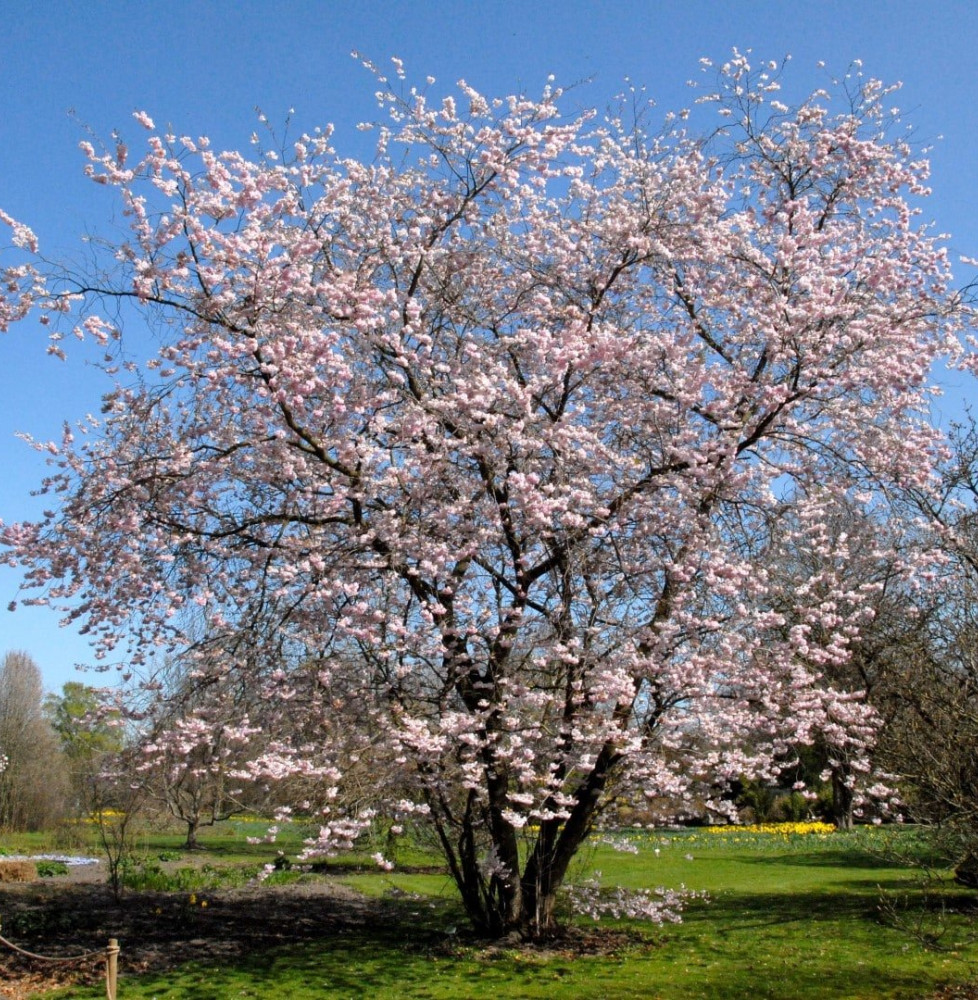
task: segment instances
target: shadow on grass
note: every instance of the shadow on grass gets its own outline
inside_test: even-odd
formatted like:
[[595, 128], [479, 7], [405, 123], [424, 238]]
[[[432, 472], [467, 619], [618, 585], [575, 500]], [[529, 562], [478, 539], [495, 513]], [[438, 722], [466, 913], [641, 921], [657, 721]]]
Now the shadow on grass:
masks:
[[[498, 1000], [502, 997], [571, 1000], [709, 997], [713, 1000], [823, 1000], [828, 997], [920, 997], [926, 990], [911, 991], [919, 971], [900, 951], [905, 939], [880, 924], [878, 906], [881, 891], [897, 891], [914, 907], [927, 902], [895, 869], [882, 867], [880, 880], [861, 870], [855, 880], [801, 888], [788, 882], [756, 892], [740, 889], [714, 892], [709, 903], [694, 902], [686, 912], [685, 926], [644, 931], [650, 936], [595, 955], [556, 942], [547, 950], [487, 948], [468, 934], [457, 903], [419, 896], [368, 899], [340, 886], [317, 885], [230, 891], [191, 898], [189, 894], [132, 894], [115, 906], [98, 885], [31, 890], [47, 905], [22, 910], [23, 926], [35, 925], [39, 943], [56, 928], [36, 926], [43, 915], [64, 931], [69, 917], [75, 941], [83, 929], [101, 945], [107, 930], [123, 939], [124, 997], [135, 999], [215, 1000], [280, 996], [298, 1000], [351, 997]], [[6, 920], [16, 893], [0, 894]], [[94, 989], [69, 995], [94, 998], [104, 994]], [[604, 932], [614, 934], [617, 926], [607, 923]]]
[[789, 851], [782, 853], [761, 854], [740, 858], [747, 863], [770, 866], [785, 866], [814, 868], [877, 869], [881, 871], [891, 871], [896, 868], [910, 867], [880, 855], [865, 851], [849, 850], [820, 850], [804, 853]]
[[[136, 998], [178, 997], [182, 1000], [283, 996], [301, 1000], [348, 997], [496, 1000], [500, 997], [590, 1000], [657, 996], [670, 1000], [706, 997], [716, 1000], [823, 1000], [828, 997], [919, 997], [926, 991], [913, 966], [894, 964], [879, 938], [887, 932], [879, 926], [867, 896], [786, 893], [726, 894], [707, 906], [691, 907], [686, 927], [659, 931], [644, 944], [634, 942], [617, 953], [591, 955], [562, 950], [560, 941], [544, 951], [487, 948], [447, 933], [441, 917], [412, 911], [411, 903], [384, 901], [365, 925], [299, 944], [240, 955], [230, 967], [203, 963], [174, 969], [171, 974], [142, 980]], [[836, 927], [804, 934], [786, 925], [832, 917]], [[828, 940], [837, 941], [830, 959], [819, 957]], [[872, 955], [866, 942], [877, 942]]]
[[972, 918], [978, 909], [978, 896], [953, 886], [935, 885], [926, 881], [895, 877], [889, 878], [841, 881], [837, 883], [825, 883], [809, 891], [787, 888], [783, 891], [742, 892], [726, 890], [711, 895], [705, 905], [691, 905], [683, 915], [686, 924], [707, 923], [730, 927], [735, 925], [755, 927], [802, 923], [845, 922], [854, 927], [867, 922], [874, 925], [882, 924], [881, 911], [889, 903], [911, 913], [955, 913]]
[[879, 899], [883, 892], [896, 890], [906, 893], [906, 882], [867, 883], [864, 891], [853, 891], [851, 883], [846, 887], [846, 891], [830, 892], [824, 889], [808, 892], [789, 891], [783, 892], [741, 892], [723, 891], [710, 896], [707, 905], [691, 906], [684, 915], [684, 922], [691, 924], [699, 922], [720, 923], [726, 926], [743, 922], [746, 918], [752, 926], [765, 924], [774, 925], [798, 922], [876, 919]]
[[161, 977], [148, 977], [140, 983], [141, 995], [168, 996], [171, 989], [183, 1000], [222, 1000], [226, 997], [329, 997], [426, 996], [436, 970], [432, 968], [432, 956], [441, 949], [446, 937], [444, 930], [434, 932], [410, 918], [408, 913], [387, 912], [367, 927], [350, 931], [342, 930], [318, 940], [308, 940], [289, 947], [275, 946], [235, 957], [232, 967], [211, 959], [180, 967]]

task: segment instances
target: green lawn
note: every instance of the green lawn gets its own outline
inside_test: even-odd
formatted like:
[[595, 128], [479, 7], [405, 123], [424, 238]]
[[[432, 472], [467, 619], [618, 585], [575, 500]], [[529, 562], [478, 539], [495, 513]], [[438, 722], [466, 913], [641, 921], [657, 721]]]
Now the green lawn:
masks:
[[[829, 998], [921, 998], [941, 984], [978, 978], [978, 947], [972, 938], [971, 896], [947, 883], [938, 890], [919, 883], [918, 872], [884, 859], [885, 838], [914, 836], [870, 830], [822, 837], [722, 836], [708, 834], [638, 835], [640, 854], [619, 853], [599, 844], [582, 862], [582, 869], [599, 868], [605, 884], [634, 887], [683, 885], [709, 894], [690, 903], [683, 924], [656, 928], [605, 921], [601, 926], [629, 931], [611, 954], [577, 955], [558, 946], [546, 952], [487, 949], [468, 939], [446, 878], [435, 875], [345, 871], [335, 876], [367, 895], [388, 897], [386, 918], [376, 926], [289, 949], [257, 953], [232, 968], [193, 964], [163, 978], [123, 974], [119, 1000], [214, 1000], [237, 997], [345, 998], [573, 998], [661, 998], [665, 1000], [825, 1000]], [[224, 854], [232, 861], [255, 857], [238, 842], [240, 832], [230, 828], [212, 842], [211, 861]], [[79, 998], [105, 995], [94, 988], [61, 994]], [[883, 900], [901, 925], [880, 918]], [[939, 948], [926, 948], [923, 941], [940, 936]]]

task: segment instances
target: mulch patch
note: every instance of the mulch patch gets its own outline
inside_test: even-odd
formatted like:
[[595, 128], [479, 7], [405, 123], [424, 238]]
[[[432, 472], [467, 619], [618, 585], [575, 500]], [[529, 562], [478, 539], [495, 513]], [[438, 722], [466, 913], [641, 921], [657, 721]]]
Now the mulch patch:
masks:
[[[109, 938], [117, 938], [121, 947], [120, 975], [166, 970], [189, 961], [233, 962], [237, 957], [288, 943], [315, 940], [375, 921], [389, 903], [368, 899], [339, 884], [330, 882], [236, 889], [196, 893], [125, 893], [117, 902], [105, 882], [73, 883], [66, 879], [50, 879], [43, 882], [0, 886], [0, 934], [23, 949], [52, 957], [65, 957], [106, 948]], [[97, 957], [89, 959], [81, 967], [53, 965], [26, 958], [0, 945], [0, 996], [6, 1000], [21, 1000], [32, 993], [72, 984], [104, 981], [104, 961]]]

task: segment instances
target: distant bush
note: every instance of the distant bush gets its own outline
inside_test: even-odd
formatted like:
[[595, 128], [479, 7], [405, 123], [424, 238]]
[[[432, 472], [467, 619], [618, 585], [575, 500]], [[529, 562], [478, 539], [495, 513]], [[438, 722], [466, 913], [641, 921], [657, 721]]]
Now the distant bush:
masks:
[[165, 871], [157, 859], [136, 857], [124, 860], [121, 872], [121, 882], [124, 887], [132, 891], [169, 892], [192, 892], [242, 886], [257, 876], [259, 869], [256, 865], [246, 866], [235, 865], [215, 866], [205, 864], [200, 867], [184, 866], [172, 871]]
[[47, 878], [56, 876], [67, 875], [69, 871], [68, 865], [61, 861], [43, 859], [36, 862], [37, 875], [42, 878]]

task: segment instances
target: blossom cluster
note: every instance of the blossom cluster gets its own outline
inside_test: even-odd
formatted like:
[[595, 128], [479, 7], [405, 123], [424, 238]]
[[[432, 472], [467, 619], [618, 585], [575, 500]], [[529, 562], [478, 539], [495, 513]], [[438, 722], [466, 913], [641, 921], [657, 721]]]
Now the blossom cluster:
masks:
[[584, 884], [568, 886], [567, 895], [575, 912], [588, 916], [595, 920], [608, 916], [618, 919], [645, 920], [656, 924], [681, 922], [683, 909], [694, 899], [707, 899], [706, 893], [687, 889], [684, 885], [674, 889], [664, 887], [631, 890], [619, 886], [611, 887], [602, 887], [599, 872]]

